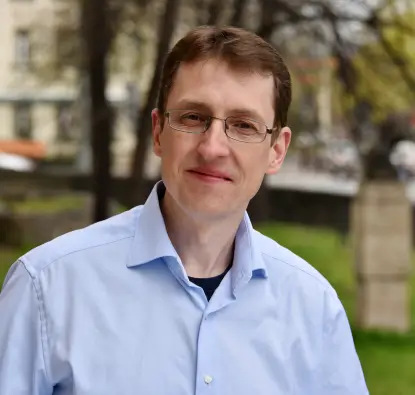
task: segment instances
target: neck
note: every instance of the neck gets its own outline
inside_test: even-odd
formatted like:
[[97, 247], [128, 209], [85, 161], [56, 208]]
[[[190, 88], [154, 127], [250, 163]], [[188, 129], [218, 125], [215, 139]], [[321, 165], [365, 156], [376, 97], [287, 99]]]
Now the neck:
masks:
[[234, 243], [237, 230], [242, 219], [242, 215], [212, 220], [206, 220], [202, 218], [196, 218], [178, 206], [167, 191], [161, 205], [168, 235], [182, 262], [189, 277], [207, 278], [222, 274], [228, 267], [231, 263], [233, 259]]

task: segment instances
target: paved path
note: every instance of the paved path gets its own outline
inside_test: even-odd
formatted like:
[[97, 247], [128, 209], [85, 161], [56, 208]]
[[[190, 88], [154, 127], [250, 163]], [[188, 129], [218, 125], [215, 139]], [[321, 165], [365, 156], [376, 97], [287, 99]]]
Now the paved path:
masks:
[[[310, 171], [299, 170], [294, 164], [288, 163], [286, 167], [285, 163], [282, 169], [277, 175], [269, 177], [267, 181], [269, 185], [274, 187], [308, 191], [311, 192], [319, 192], [342, 195], [351, 196], [355, 195], [358, 189], [359, 183], [357, 180], [347, 180], [335, 177], [326, 173]], [[415, 205], [415, 181], [407, 184], [407, 195]]]

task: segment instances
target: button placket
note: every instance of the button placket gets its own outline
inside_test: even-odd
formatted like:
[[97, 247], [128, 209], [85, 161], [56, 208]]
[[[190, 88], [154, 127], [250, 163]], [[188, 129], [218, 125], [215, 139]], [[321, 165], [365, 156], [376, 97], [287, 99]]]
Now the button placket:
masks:
[[215, 365], [212, 357], [214, 357], [215, 349], [212, 337], [213, 333], [209, 329], [212, 324], [213, 316], [205, 313], [200, 325], [198, 347], [197, 356], [198, 354], [197, 368], [196, 395], [214, 394], [213, 390], [214, 388], [213, 384], [215, 376]]

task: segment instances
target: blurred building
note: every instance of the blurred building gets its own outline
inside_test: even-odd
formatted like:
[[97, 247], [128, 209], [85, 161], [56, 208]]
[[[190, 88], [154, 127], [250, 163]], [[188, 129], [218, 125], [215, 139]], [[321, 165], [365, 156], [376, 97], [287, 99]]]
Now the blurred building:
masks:
[[[81, 152], [80, 145], [85, 145], [88, 140], [87, 132], [88, 128], [86, 120], [88, 108], [87, 91], [82, 85], [78, 70], [71, 62], [71, 57], [76, 56], [76, 46], [67, 44], [75, 40], [64, 39], [73, 36], [78, 17], [74, 0], [5, 0], [0, 2], [0, 151], [13, 153], [25, 151], [25, 156], [31, 156], [33, 146], [33, 157], [38, 156], [39, 144], [44, 146], [44, 156], [48, 158], [72, 159]], [[131, 75], [124, 73], [112, 73], [107, 95], [116, 110], [116, 114], [114, 150], [117, 167], [125, 168], [129, 165], [126, 161], [134, 144], [133, 124], [134, 118], [132, 107], [139, 104], [138, 89], [131, 84]], [[60, 60], [66, 64], [59, 65]]]

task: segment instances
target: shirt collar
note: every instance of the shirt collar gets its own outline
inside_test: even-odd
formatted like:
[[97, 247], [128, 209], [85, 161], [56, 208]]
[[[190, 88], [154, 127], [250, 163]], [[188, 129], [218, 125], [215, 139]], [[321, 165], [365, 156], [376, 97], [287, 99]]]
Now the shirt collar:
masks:
[[[159, 181], [153, 188], [138, 217], [132, 248], [129, 259], [127, 263], [127, 267], [132, 267], [147, 263], [163, 257], [173, 257], [178, 263], [180, 261], [179, 257], [169, 238], [161, 211], [159, 198], [165, 190], [163, 182]], [[240, 282], [244, 282], [253, 277], [267, 277], [267, 271], [260, 252], [254, 238], [254, 231], [247, 212], [237, 230], [235, 245], [234, 261], [231, 273], [234, 289]]]
[[160, 258], [167, 257], [174, 257], [179, 261], [178, 255], [169, 238], [161, 211], [159, 200], [159, 195], [161, 196], [164, 192], [165, 188], [163, 183], [160, 180], [153, 188], [146, 202], [142, 207], [138, 217], [131, 253], [127, 263], [127, 267], [131, 267], [136, 266], [153, 261]]
[[247, 282], [253, 277], [267, 278], [268, 276], [267, 270], [260, 250], [258, 244], [255, 240], [255, 231], [248, 215], [245, 211], [244, 217], [238, 228], [235, 240], [234, 262], [234, 266], [231, 273], [234, 292], [240, 285]]

